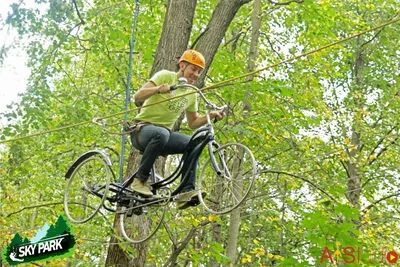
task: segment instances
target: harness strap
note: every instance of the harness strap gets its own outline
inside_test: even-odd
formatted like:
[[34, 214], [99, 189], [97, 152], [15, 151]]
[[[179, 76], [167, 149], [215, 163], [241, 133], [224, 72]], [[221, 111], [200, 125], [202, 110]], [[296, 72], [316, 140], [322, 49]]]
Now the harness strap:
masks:
[[139, 133], [143, 127], [149, 125], [153, 125], [153, 124], [149, 122], [137, 121], [135, 120], [133, 125], [130, 125], [129, 123], [129, 131], [134, 134], [135, 134], [135, 138], [137, 146], [139, 151], [143, 152], [145, 148], [142, 147], [139, 140]]

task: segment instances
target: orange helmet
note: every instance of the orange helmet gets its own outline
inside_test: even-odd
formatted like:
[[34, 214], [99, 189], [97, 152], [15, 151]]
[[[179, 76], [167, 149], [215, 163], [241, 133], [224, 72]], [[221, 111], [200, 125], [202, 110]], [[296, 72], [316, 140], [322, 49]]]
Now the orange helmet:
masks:
[[185, 61], [192, 64], [201, 67], [203, 70], [205, 67], [205, 60], [203, 55], [199, 52], [195, 50], [188, 50], [184, 52], [179, 61], [179, 63], [183, 61]]

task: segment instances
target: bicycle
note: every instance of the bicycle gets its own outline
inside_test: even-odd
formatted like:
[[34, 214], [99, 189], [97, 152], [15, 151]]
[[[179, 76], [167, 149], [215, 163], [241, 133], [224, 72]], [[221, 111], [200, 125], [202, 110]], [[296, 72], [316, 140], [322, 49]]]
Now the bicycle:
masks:
[[[144, 242], [153, 236], [159, 228], [165, 215], [167, 204], [179, 194], [190, 172], [197, 163], [201, 170], [197, 180], [198, 199], [190, 199], [192, 206], [202, 204], [206, 211], [216, 214], [226, 214], [239, 206], [245, 199], [249, 193], [254, 183], [256, 175], [256, 162], [250, 149], [239, 143], [229, 143], [219, 146], [215, 140], [215, 136], [209, 113], [212, 109], [222, 112], [227, 112], [227, 106], [219, 107], [209, 101], [197, 87], [187, 83], [186, 78], [180, 78], [177, 85], [171, 86], [171, 91], [181, 87], [191, 88], [196, 91], [204, 101], [206, 108], [207, 125], [196, 130], [191, 139], [175, 170], [169, 177], [165, 178], [157, 174], [153, 165], [151, 172], [151, 185], [154, 193], [157, 197], [146, 198], [129, 189], [129, 185], [133, 182], [134, 174], [121, 184], [109, 181], [111, 176], [115, 179], [110, 156], [102, 150], [92, 150], [80, 156], [69, 169], [65, 176], [68, 180], [64, 196], [64, 209], [69, 220], [75, 223], [84, 223], [93, 218], [102, 208], [120, 215], [120, 230], [125, 239], [134, 243]], [[172, 193], [169, 186], [182, 175], [182, 182]], [[207, 145], [208, 156], [202, 153]]]

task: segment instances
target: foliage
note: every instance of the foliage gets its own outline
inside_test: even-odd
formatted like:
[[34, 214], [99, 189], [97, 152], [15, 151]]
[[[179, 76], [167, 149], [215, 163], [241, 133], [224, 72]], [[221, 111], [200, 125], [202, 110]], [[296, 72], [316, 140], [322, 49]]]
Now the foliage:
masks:
[[[377, 251], [382, 247], [394, 249], [399, 240], [391, 233], [399, 231], [397, 222], [399, 175], [397, 171], [399, 120], [397, 113], [399, 109], [399, 57], [397, 39], [399, 24], [392, 25], [373, 31], [293, 62], [279, 65], [257, 74], [253, 81], [245, 82], [241, 79], [209, 92], [208, 96], [219, 104], [228, 103], [231, 110], [227, 120], [217, 124], [217, 139], [223, 142], [240, 142], [250, 147], [256, 156], [260, 173], [250, 198], [241, 209], [242, 214], [237, 263], [246, 266], [308, 266], [317, 264], [325, 247], [334, 252], [337, 243]], [[32, 71], [27, 90], [20, 103], [14, 103], [6, 113], [0, 116], [9, 123], [1, 129], [0, 141], [83, 122], [90, 122], [94, 118], [119, 112], [123, 109], [134, 3], [109, 0], [77, 1], [82, 21], [70, 1], [37, 1], [37, 7], [27, 8], [22, 4], [13, 4], [13, 12], [5, 22], [18, 30], [29, 56], [28, 64]], [[4, 144], [0, 155], [1, 225], [1, 243], [5, 247], [17, 232], [26, 237], [45, 223], [62, 215], [63, 176], [73, 160], [89, 149], [106, 148], [117, 164], [121, 146], [120, 137], [104, 133], [101, 127], [88, 123], [83, 125]], [[338, 1], [322, 0], [286, 5], [273, 5], [268, 1], [262, 1], [262, 23], [257, 64], [262, 68], [389, 21], [396, 16], [398, 1]], [[211, 218], [200, 208], [178, 213], [172, 207], [166, 217], [167, 230], [161, 229], [149, 243], [148, 259], [160, 265], [170, 256], [172, 247], [185, 238], [192, 226], [197, 229], [196, 236], [179, 256], [179, 262], [207, 265], [211, 262], [228, 264], [225, 251], [229, 221], [229, 216]], [[206, 86], [246, 73], [250, 39], [252, 5], [244, 5], [230, 26], [209, 70]], [[166, 9], [162, 2], [141, 1], [133, 60], [132, 94], [148, 77]], [[113, 232], [111, 217], [97, 219], [90, 225], [72, 225], [78, 244], [71, 264], [104, 264], [106, 244]], [[217, 1], [198, 1], [191, 39], [192, 44], [205, 28]], [[349, 177], [349, 166], [355, 166], [361, 178], [359, 208], [351, 204], [348, 184], [353, 178]], [[217, 226], [221, 227], [222, 242], [213, 242], [212, 231]], [[37, 203], [57, 203], [52, 206], [19, 210]], [[105, 120], [108, 125], [121, 122], [122, 115]], [[121, 124], [106, 128], [115, 132], [121, 131]], [[251, 102], [251, 110], [243, 111], [243, 103]], [[355, 142], [354, 133], [360, 133], [360, 142]], [[127, 245], [128, 255], [135, 255]], [[118, 163], [113, 170], [118, 173]], [[211, 223], [201, 226], [208, 219]], [[375, 264], [364, 262], [367, 267]]]

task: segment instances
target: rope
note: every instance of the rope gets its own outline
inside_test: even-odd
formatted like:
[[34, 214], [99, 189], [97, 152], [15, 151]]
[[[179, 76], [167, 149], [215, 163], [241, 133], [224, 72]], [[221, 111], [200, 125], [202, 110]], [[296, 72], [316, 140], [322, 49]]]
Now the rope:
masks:
[[[128, 119], [127, 117], [128, 115], [128, 108], [130, 101], [130, 84], [132, 69], [132, 63], [133, 53], [135, 42], [135, 30], [136, 26], [137, 18], [139, 11], [140, 4], [139, 0], [136, 0], [136, 4], [134, 14], [134, 18], [132, 28], [132, 34], [130, 46], [129, 65], [129, 66], [127, 81], [126, 93], [125, 106], [124, 121], [123, 128], [125, 123]], [[123, 136], [122, 134], [121, 146], [120, 167], [119, 174], [118, 183], [121, 183], [123, 176], [124, 156], [125, 148], [126, 134], [124, 134]]]
[[[400, 21], [400, 17], [390, 21], [373, 28], [368, 29], [332, 43], [290, 58], [251, 72], [241, 75], [232, 78], [201, 89], [199, 91], [204, 91], [214, 89], [222, 86], [233, 81], [258, 73], [285, 63], [291, 62], [297, 59], [308, 56], [315, 53], [331, 47], [367, 33], [378, 29], [383, 28], [389, 25]], [[135, 111], [141, 108], [145, 108], [178, 98], [184, 97], [188, 95], [196, 93], [194, 91], [157, 102], [150, 104], [145, 105], [138, 108], [128, 109], [124, 111], [96, 118], [92, 120], [70, 125], [65, 126], [44, 131], [29, 135], [13, 138], [8, 139], [0, 142], [0, 144], [15, 141], [21, 140], [58, 131], [75, 127], [80, 126], [91, 123], [96, 123], [95, 120], [102, 120]]]

